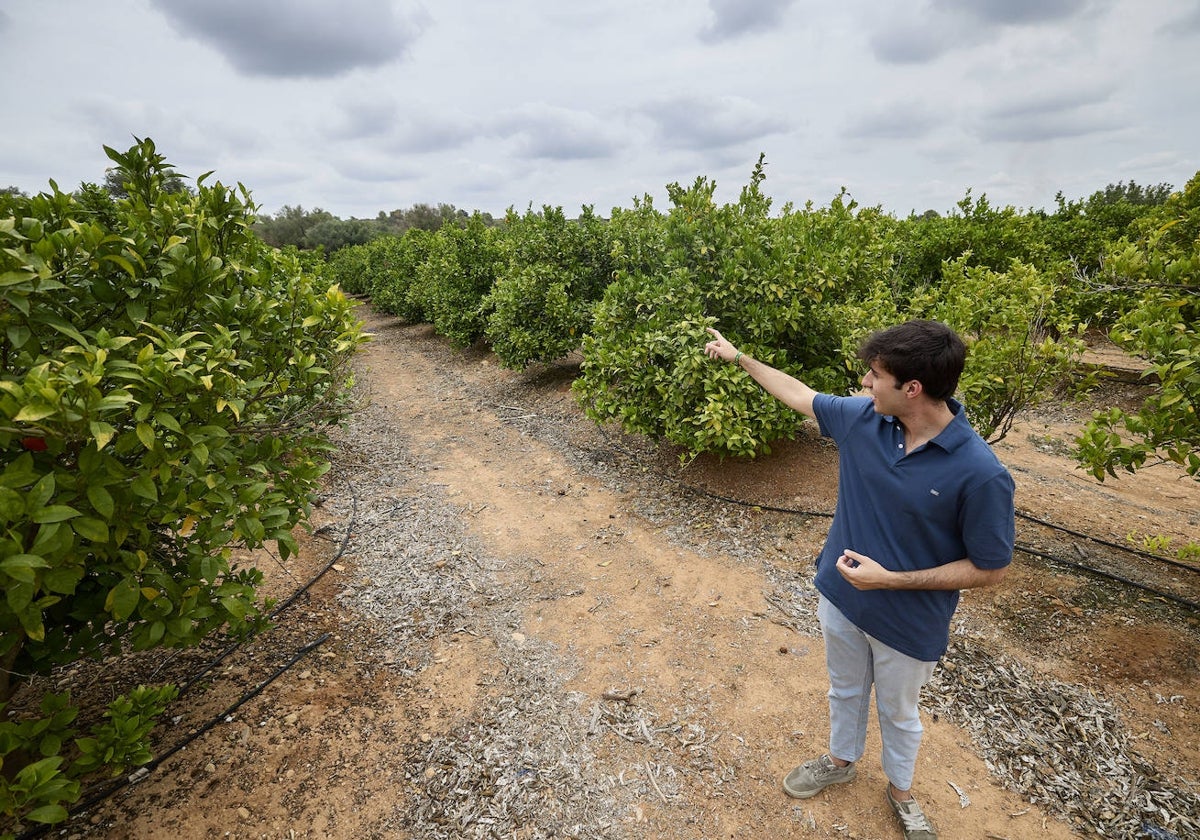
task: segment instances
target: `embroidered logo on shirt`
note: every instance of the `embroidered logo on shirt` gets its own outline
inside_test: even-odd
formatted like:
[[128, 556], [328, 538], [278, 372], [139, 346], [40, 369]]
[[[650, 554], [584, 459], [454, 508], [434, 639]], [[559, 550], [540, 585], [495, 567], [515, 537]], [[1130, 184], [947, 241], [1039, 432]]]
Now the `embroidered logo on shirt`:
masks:
[[936, 489], [930, 489], [930, 493], [935, 496], [940, 496], [940, 492]]

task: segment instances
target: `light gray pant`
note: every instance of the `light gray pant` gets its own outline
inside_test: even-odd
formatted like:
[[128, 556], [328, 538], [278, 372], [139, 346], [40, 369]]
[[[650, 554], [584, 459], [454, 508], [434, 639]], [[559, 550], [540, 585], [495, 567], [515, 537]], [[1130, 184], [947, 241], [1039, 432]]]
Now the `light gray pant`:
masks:
[[819, 600], [818, 615], [824, 637], [830, 685], [828, 694], [830, 709], [830, 754], [845, 761], [858, 761], [864, 753], [872, 687], [874, 685], [882, 742], [882, 767], [890, 782], [900, 791], [911, 789], [917, 755], [923, 731], [918, 710], [919, 692], [932, 676], [936, 663], [915, 659], [888, 647], [855, 626], [822, 595]]

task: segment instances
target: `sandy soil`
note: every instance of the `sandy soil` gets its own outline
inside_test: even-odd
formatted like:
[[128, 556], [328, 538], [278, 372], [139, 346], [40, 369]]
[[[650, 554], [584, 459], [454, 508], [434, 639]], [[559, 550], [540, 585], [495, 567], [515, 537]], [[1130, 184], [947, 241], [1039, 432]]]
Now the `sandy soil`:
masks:
[[[156, 736], [158, 754], [216, 714], [221, 722], [134, 784], [123, 787], [53, 832], [76, 838], [309, 838], [420, 837], [405, 827], [424, 790], [408, 771], [420, 750], [497, 702], [506, 667], [500, 653], [514, 645], [549, 646], [573, 663], [562, 690], [596, 701], [624, 692], [642, 713], [705, 733], [707, 770], [667, 777], [665, 752], [612, 735], [589, 740], [593, 760], [642, 796], [612, 815], [606, 838], [900, 837], [887, 803], [874, 733], [856, 782], [800, 803], [784, 796], [778, 781], [794, 764], [824, 751], [826, 735], [825, 675], [820, 640], [770, 602], [784, 580], [799, 586], [823, 538], [827, 519], [727, 504], [678, 489], [678, 483], [727, 498], [796, 510], [830, 510], [836, 490], [836, 451], [809, 434], [755, 461], [730, 463], [701, 458], [682, 470], [675, 455], [596, 428], [582, 418], [569, 393], [570, 369], [506, 372], [484, 350], [454, 351], [426, 329], [363, 312], [376, 339], [362, 356], [362, 386], [423, 471], [417, 485], [396, 493], [419, 497], [423, 480], [461, 510], [461, 526], [500, 565], [498, 591], [513, 616], [507, 639], [451, 629], [431, 640], [426, 652], [394, 649], [351, 608], [346, 589], [371, 585], [355, 563], [370, 533], [354, 535], [332, 568], [270, 633], [219, 664], [200, 689], [184, 695]], [[1143, 592], [1129, 594], [1054, 563], [1023, 556], [1002, 588], [965, 594], [961, 624], [1043, 675], [1086, 686], [1116, 703], [1144, 761], [1192, 784], [1200, 775], [1200, 714], [1196, 616]], [[1073, 468], [1064, 447], [1088, 408], [1065, 400], [1021, 422], [997, 449], [1019, 484], [1019, 510], [1124, 544], [1130, 535], [1170, 537], [1172, 549], [1197, 539], [1200, 487], [1161, 468], [1100, 485]], [[964, 729], [929, 714], [915, 791], [944, 838], [1066, 838], [1073, 828], [994, 779]], [[220, 648], [144, 662], [133, 675], [112, 662], [100, 673], [65, 673], [59, 683], [115, 692], [124, 680], [187, 679]], [[259, 556], [273, 591], [284, 597], [335, 556], [340, 540], [319, 530], [287, 564]], [[221, 712], [303, 646], [326, 633], [331, 635], [253, 699], [228, 715]], [[559, 424], [558, 443], [538, 438], [519, 418]], [[756, 536], [745, 552], [726, 550], [742, 528]], [[345, 520], [344, 513], [317, 508], [314, 527]], [[1054, 539], [1023, 527], [1022, 539], [1046, 546]]]

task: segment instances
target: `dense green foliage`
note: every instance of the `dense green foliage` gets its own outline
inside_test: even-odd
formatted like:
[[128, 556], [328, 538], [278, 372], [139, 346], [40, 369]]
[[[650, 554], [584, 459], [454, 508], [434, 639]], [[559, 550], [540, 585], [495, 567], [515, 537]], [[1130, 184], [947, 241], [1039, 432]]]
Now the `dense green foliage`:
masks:
[[[380, 211], [375, 219], [341, 219], [320, 208], [307, 211], [301, 206], [284, 206], [276, 215], [262, 214], [255, 219], [254, 230], [266, 243], [281, 248], [291, 246], [301, 249], [323, 248], [326, 253], [331, 255], [342, 249], [367, 243], [381, 236], [401, 236], [409, 230], [437, 231], [447, 224], [465, 225], [469, 217], [468, 213], [447, 204], [432, 205], [417, 204], [408, 209], [399, 209], [386, 213]], [[489, 225], [495, 224], [489, 213], [476, 214]]]
[[574, 388], [590, 417], [599, 421], [618, 419], [628, 430], [666, 439], [692, 453], [711, 451], [748, 455], [763, 451], [771, 441], [793, 433], [802, 418], [763, 392], [739, 369], [711, 364], [701, 353], [708, 326], [716, 326], [747, 352], [781, 369], [800, 370], [814, 387], [844, 390], [847, 372], [833, 349], [841, 347], [843, 324], [821, 317], [834, 303], [860, 293], [881, 276], [889, 227], [873, 210], [855, 214], [855, 205], [838, 197], [827, 209], [796, 212], [786, 207], [780, 219], [770, 217], [770, 202], [759, 188], [764, 177], [762, 160], [736, 204], [717, 206], [712, 199], [715, 183], [701, 177], [688, 189], [673, 183], [668, 189], [674, 208], [657, 219], [647, 203], [613, 225], [619, 230], [634, 220], [654, 233], [641, 233], [630, 250], [628, 234], [621, 237], [615, 279], [600, 304], [592, 333], [584, 339], [584, 362]]
[[371, 296], [372, 302], [383, 312], [395, 315], [410, 323], [416, 323], [426, 320], [425, 310], [414, 288], [419, 269], [428, 257], [431, 248], [440, 234], [420, 228], [410, 228], [401, 237], [385, 236], [368, 246], [368, 269], [373, 285]]
[[594, 307], [612, 279], [612, 260], [610, 256], [607, 225], [594, 214], [591, 207], [584, 207], [578, 219], [568, 220], [560, 208], [544, 207], [540, 214], [529, 211], [522, 217], [510, 211], [501, 241], [502, 266], [483, 306], [490, 313], [485, 332], [498, 358], [507, 367], [521, 369], [536, 361], [551, 362], [578, 348], [582, 337], [590, 331]]
[[467, 347], [484, 336], [488, 315], [483, 304], [494, 283], [503, 258], [497, 232], [481, 215], [471, 216], [464, 228], [448, 223], [430, 240], [425, 258], [418, 267], [406, 296], [417, 311], [423, 312], [438, 332], [458, 347]]
[[[198, 179], [195, 192], [163, 189], [174, 173], [147, 139], [124, 153], [106, 149], [122, 178], [127, 197], [108, 201], [96, 190], [0, 198], [0, 579], [6, 596], [0, 603], [0, 701], [10, 696], [12, 674], [41, 674], [57, 664], [123, 650], [194, 644], [218, 628], [241, 635], [263, 625], [266, 613], [255, 592], [262, 575], [232, 562], [232, 550], [275, 542], [285, 557], [296, 549], [292, 529], [302, 520], [327, 464], [326, 427], [345, 414], [351, 381], [347, 362], [363, 339], [349, 300], [300, 268], [299, 258], [266, 247], [250, 230], [254, 217], [248, 194]], [[0, 729], [0, 812], [46, 821], [59, 817], [81, 774], [145, 758], [142, 727], [170, 698], [169, 691], [147, 689], [110, 709], [114, 731], [75, 738], [69, 702], [47, 700], [45, 718]]]
[[1080, 457], [1100, 476], [1118, 466], [1135, 468], [1158, 456], [1189, 466], [1196, 459], [1194, 311], [1195, 285], [1191, 205], [1165, 185], [1116, 184], [1076, 202], [1062, 199], [1054, 213], [998, 208], [969, 194], [945, 217], [933, 212], [900, 220], [837, 195], [826, 208], [786, 206], [775, 216], [763, 191], [762, 158], [736, 204], [716, 205], [714, 183], [701, 176], [689, 187], [668, 185], [671, 210], [661, 214], [647, 195], [601, 221], [589, 209], [570, 222], [558, 208], [509, 215], [498, 229], [477, 218], [469, 231], [448, 224], [435, 234], [384, 238], [337, 252], [329, 272], [349, 291], [370, 297], [381, 309], [410, 321], [428, 320], [460, 346], [485, 337], [505, 365], [518, 368], [560, 358], [578, 347], [584, 355], [575, 391], [589, 417], [671, 442], [689, 456], [703, 451], [752, 456], [794, 432], [799, 419], [763, 393], [742, 371], [710, 364], [701, 356], [708, 326], [716, 326], [741, 348], [823, 390], [843, 394], [858, 387], [857, 345], [872, 331], [915, 316], [942, 319], [964, 335], [972, 353], [958, 393], [978, 431], [993, 442], [1004, 437], [1018, 412], [1065, 385], [1087, 382], [1075, 372], [1087, 327], [1109, 331], [1131, 351], [1150, 360], [1166, 388], [1137, 415], [1107, 413], [1081, 439]]
[[1130, 224], [1132, 234], [1112, 246], [1101, 277], [1110, 288], [1133, 301], [1117, 318], [1110, 336], [1128, 351], [1146, 359], [1159, 386], [1138, 411], [1128, 413], [1116, 407], [1093, 418], [1079, 437], [1080, 458], [1099, 479], [1119, 468], [1132, 471], [1161, 459], [1181, 465], [1191, 477], [1200, 480], [1200, 261], [1200, 173], [1181, 192], [1171, 195], [1164, 203]]

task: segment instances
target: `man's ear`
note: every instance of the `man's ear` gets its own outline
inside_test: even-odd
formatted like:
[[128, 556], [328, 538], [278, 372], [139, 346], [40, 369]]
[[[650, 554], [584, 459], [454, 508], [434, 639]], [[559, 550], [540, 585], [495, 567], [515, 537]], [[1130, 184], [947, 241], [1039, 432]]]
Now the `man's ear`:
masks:
[[920, 396], [923, 392], [923, 384], [918, 380], [911, 380], [903, 385], [905, 396], [909, 398], [914, 398]]

